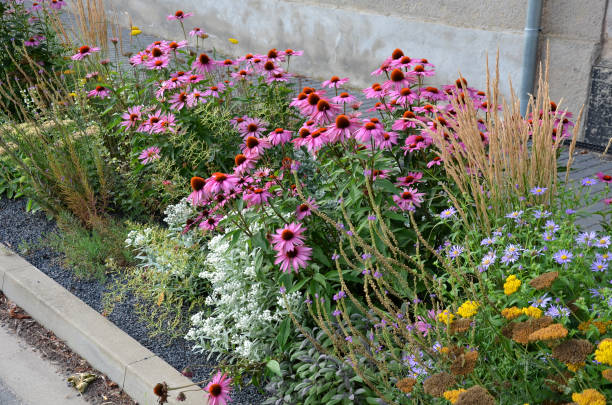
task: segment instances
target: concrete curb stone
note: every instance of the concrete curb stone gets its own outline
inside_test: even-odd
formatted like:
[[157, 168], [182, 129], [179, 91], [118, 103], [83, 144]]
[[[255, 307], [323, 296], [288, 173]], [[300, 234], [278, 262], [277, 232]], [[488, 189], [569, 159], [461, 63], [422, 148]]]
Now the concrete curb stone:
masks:
[[[122, 387], [129, 396], [141, 405], [152, 405], [157, 403], [157, 398], [153, 393], [153, 388], [156, 383], [166, 381], [170, 387], [190, 384], [189, 380], [167, 363], [124, 332], [111, 322], [11, 250], [0, 244], [0, 289], [9, 299], [22, 308], [43, 326], [52, 331], [74, 351], [84, 358], [95, 368], [105, 374]], [[202, 391], [186, 392], [187, 400], [183, 402], [176, 401], [175, 394], [168, 400], [171, 404], [208, 405]]]

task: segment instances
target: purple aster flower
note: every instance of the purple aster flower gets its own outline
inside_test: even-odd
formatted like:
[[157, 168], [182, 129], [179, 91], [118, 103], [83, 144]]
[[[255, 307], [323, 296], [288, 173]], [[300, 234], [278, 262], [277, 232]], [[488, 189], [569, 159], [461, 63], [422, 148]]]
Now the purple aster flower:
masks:
[[362, 275], [366, 275], [370, 274], [370, 270], [366, 269], [365, 268], [362, 272]]
[[607, 270], [608, 266], [608, 262], [605, 261], [601, 259], [597, 259], [592, 263], [591, 268], [591, 270], [595, 272], [602, 272]]
[[482, 246], [489, 246], [495, 243], [496, 242], [496, 238], [495, 236], [493, 237], [488, 237], [483, 239], [480, 244]]
[[556, 238], [554, 234], [548, 231], [545, 231], [542, 235], [543, 240], [546, 241], [551, 241], [556, 240]]
[[535, 219], [546, 218], [553, 214], [552, 213], [548, 211], [544, 210], [545, 211], [540, 210], [536, 210], [533, 215]]
[[604, 298], [602, 294], [601, 295], [601, 290], [593, 288], [592, 288], [588, 290], [591, 294], [591, 297], [594, 298]]
[[442, 211], [439, 215], [440, 218], [445, 219], [454, 216], [455, 213], [457, 212], [455, 208], [453, 206]]
[[553, 233], [559, 230], [560, 228], [554, 221], [550, 220], [547, 220], [544, 227], [547, 231], [553, 232]]
[[533, 306], [537, 308], [543, 308], [547, 306], [552, 300], [553, 299], [547, 295], [549, 294], [544, 294], [544, 295], [531, 301], [530, 302], [531, 306]]
[[484, 256], [481, 262], [481, 266], [485, 269], [487, 269], [496, 262], [496, 255], [494, 251], [490, 251], [487, 255]]
[[501, 237], [503, 235], [501, 231], [494, 231], [493, 234], [493, 236], [497, 237]]
[[584, 178], [583, 180], [582, 178], [581, 184], [584, 186], [592, 186], [596, 184], [597, 184], [597, 180], [589, 178]]
[[380, 272], [376, 271], [373, 275], [374, 278], [379, 278], [383, 275]]
[[509, 213], [505, 215], [506, 218], [515, 219], [515, 220], [519, 218], [520, 218], [523, 213], [523, 211], [521, 210], [519, 211], [514, 211]]
[[606, 252], [602, 254], [596, 254], [596, 258], [607, 262], [608, 261], [612, 260], [612, 253], [610, 252]]
[[545, 193], [547, 189], [548, 188], [540, 187], [535, 187], [530, 190], [531, 194], [536, 195], [541, 195]]
[[595, 232], [584, 232], [579, 234], [576, 238], [576, 243], [581, 244], [586, 244], [587, 246], [591, 246], [591, 242], [596, 239], [597, 239], [597, 236]]
[[570, 312], [568, 308], [561, 306], [557, 306], [553, 305], [548, 308], [548, 310], [544, 313], [548, 316], [553, 317], [551, 318], [556, 318], [564, 316], [569, 316]]
[[516, 262], [519, 259], [518, 254], [505, 254], [501, 257], [500, 261], [502, 264], [507, 265], [507, 264]]
[[573, 257], [572, 253], [564, 249], [557, 251], [553, 256], [553, 259], [559, 264], [563, 264], [570, 263]]
[[594, 240], [594, 246], [602, 248], [607, 248], [610, 246], [611, 240], [610, 236], [603, 236]]
[[576, 211], [570, 208], [569, 208], [565, 210], [565, 212], [567, 215], [571, 215], [576, 213]]
[[453, 259], [459, 256], [464, 250], [464, 248], [458, 245], [454, 245], [449, 249], [447, 253], [447, 257]]

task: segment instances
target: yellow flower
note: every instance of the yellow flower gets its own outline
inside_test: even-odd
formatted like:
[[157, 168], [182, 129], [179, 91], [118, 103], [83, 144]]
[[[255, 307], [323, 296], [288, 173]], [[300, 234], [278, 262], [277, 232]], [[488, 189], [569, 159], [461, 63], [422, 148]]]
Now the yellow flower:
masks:
[[566, 363], [567, 369], [575, 373], [583, 367], [585, 366], [585, 362], [580, 362], [582, 363]]
[[515, 275], [512, 275], [508, 276], [504, 284], [504, 291], [505, 295], [510, 295], [517, 291], [521, 284], [521, 282]]
[[503, 317], [507, 319], [508, 320], [512, 320], [518, 317], [524, 313], [523, 309], [521, 309], [515, 306], [512, 307], [503, 309], [501, 313]]
[[66, 70], [65, 71], [64, 69], [63, 74], [68, 75], [73, 73], [73, 71], [69, 69]]
[[470, 301], [468, 300], [461, 305], [457, 311], [457, 314], [464, 318], [469, 318], [477, 314], [478, 308], [480, 304], [476, 301]]
[[438, 314], [437, 317], [440, 322], [443, 322], [447, 324], [447, 325], [451, 323], [455, 317], [454, 315], [447, 310], [444, 310], [444, 311]]
[[606, 405], [606, 398], [600, 393], [594, 389], [587, 389], [579, 393], [572, 393], [572, 400], [580, 405]]
[[456, 404], [454, 403], [457, 402], [458, 398], [461, 393], [467, 391], [464, 389], [456, 389], [458, 390], [453, 390], [445, 391], [443, 394], [444, 398], [451, 402], [452, 404]]
[[533, 318], [538, 319], [542, 316], [542, 310], [538, 308], [532, 306], [521, 309], [523, 310], [521, 311], [526, 315]]
[[597, 350], [595, 352], [595, 360], [603, 364], [612, 365], [612, 339], [607, 338], [601, 341], [598, 346]]
[[136, 26], [132, 26], [130, 35], [132, 36], [136, 36], [141, 34], [143, 32]]
[[233, 38], [228, 38], [228, 41], [233, 44], [237, 44], [240, 42], [237, 39]]
[[68, 93], [68, 96], [71, 97], [76, 98], [77, 96], [77, 94], [73, 92]]

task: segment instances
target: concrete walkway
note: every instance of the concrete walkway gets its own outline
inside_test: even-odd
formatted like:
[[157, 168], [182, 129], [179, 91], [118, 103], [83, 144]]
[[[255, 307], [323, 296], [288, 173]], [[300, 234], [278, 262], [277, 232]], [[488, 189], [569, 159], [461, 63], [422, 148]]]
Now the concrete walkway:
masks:
[[59, 373], [55, 365], [44, 359], [16, 335], [8, 331], [6, 327], [0, 325], [0, 405], [86, 405], [87, 403], [76, 390], [68, 386], [65, 377]]

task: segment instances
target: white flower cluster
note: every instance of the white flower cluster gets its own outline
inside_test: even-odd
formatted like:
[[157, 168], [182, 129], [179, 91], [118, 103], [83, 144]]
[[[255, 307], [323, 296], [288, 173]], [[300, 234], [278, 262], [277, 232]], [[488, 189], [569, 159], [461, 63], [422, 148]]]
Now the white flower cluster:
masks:
[[166, 222], [171, 230], [182, 230], [187, 220], [194, 215], [195, 211], [191, 204], [187, 202], [187, 198], [183, 198], [180, 202], [174, 205], [169, 205], [164, 212], [165, 215], [164, 222]]
[[[192, 317], [192, 328], [185, 338], [196, 341], [195, 349], [206, 350], [221, 354], [229, 352], [252, 361], [260, 361], [270, 354], [276, 337], [278, 324], [288, 316], [278, 285], [272, 282], [270, 277], [260, 276], [266, 271], [261, 266], [261, 255], [258, 249], [250, 250], [246, 237], [241, 237], [235, 245], [230, 244], [229, 240], [221, 234], [212, 238], [208, 245], [209, 251], [204, 263], [205, 269], [199, 275], [211, 283], [211, 291], [205, 302], [213, 308], [211, 314], [199, 313]], [[288, 295], [288, 300], [293, 312], [298, 316], [301, 300], [301, 294], [297, 292]], [[274, 271], [271, 267], [267, 271]]]

